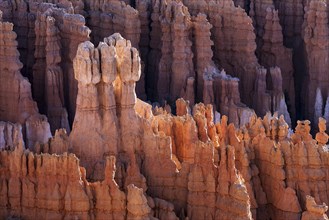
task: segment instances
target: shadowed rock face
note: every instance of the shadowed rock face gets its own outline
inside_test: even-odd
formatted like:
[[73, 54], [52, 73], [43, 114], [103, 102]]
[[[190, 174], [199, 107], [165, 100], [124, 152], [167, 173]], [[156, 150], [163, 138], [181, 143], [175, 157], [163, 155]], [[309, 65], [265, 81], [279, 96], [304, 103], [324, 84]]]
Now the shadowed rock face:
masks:
[[[327, 98], [325, 69], [328, 51], [325, 45], [327, 16], [328, 10], [325, 2], [309, 1], [265, 1], [261, 0], [243, 1], [170, 1], [161, 0], [149, 1], [117, 1], [57, 1], [50, 3], [29, 2], [21, 1], [15, 2], [3, 1], [0, 6], [5, 21], [13, 22], [17, 36], [20, 59], [23, 64], [22, 75], [28, 77], [32, 85], [33, 97], [37, 102], [40, 112], [48, 117], [53, 134], [56, 129], [64, 127], [69, 130], [74, 120], [77, 92], [77, 81], [74, 77], [73, 62], [79, 43], [89, 39], [89, 35], [96, 46], [105, 37], [117, 32], [130, 41], [135, 48], [140, 49], [141, 57], [141, 77], [136, 86], [137, 96], [143, 100], [150, 100], [164, 105], [168, 103], [174, 108], [175, 99], [183, 97], [193, 103], [203, 101], [203, 76], [206, 68], [224, 69], [229, 75], [239, 78], [239, 90], [242, 102], [254, 109], [259, 116], [263, 116], [267, 111], [277, 111], [285, 105], [293, 124], [296, 125], [296, 119], [307, 118], [313, 121], [316, 116], [314, 111], [316, 91], [320, 87], [323, 99]], [[267, 106], [259, 107], [255, 97], [264, 96], [257, 82], [259, 68], [267, 68], [265, 92], [272, 96]], [[282, 82], [278, 82], [273, 79], [269, 69], [279, 67]], [[206, 98], [216, 105], [216, 98], [208, 94]], [[313, 12], [322, 11], [321, 17]], [[280, 94], [272, 90], [279, 87]], [[325, 104], [320, 115], [324, 115]], [[207, 91], [209, 92], [213, 86], [208, 86]]]
[[17, 49], [16, 33], [13, 30], [13, 23], [5, 22], [0, 21], [0, 39], [1, 45], [0, 60], [0, 75], [1, 83], [0, 90], [1, 94], [0, 99], [0, 118], [4, 121], [10, 121], [16, 123], [20, 123], [23, 127], [23, 134], [27, 142], [27, 146], [33, 148], [33, 145], [37, 142], [46, 143], [51, 136], [50, 128], [46, 117], [39, 114], [37, 104], [33, 101], [31, 93], [31, 85], [28, 80], [21, 75], [20, 71], [22, 67], [22, 64], [19, 60], [19, 53]]
[[[72, 122], [74, 118], [77, 92], [77, 83], [74, 77], [73, 66], [73, 60], [76, 55], [78, 44], [89, 39], [90, 30], [85, 25], [85, 19], [82, 15], [72, 14], [74, 10], [72, 6], [69, 2], [58, 2], [57, 5], [44, 2], [32, 2], [19, 1], [17, 2], [3, 1], [0, 8], [4, 12], [3, 21], [14, 22], [14, 29], [17, 34], [18, 51], [25, 56], [20, 56], [23, 66], [22, 74], [27, 77], [32, 85], [32, 94], [35, 101], [37, 102], [40, 112], [48, 116], [52, 132], [63, 127], [69, 130], [69, 125], [68, 120]], [[28, 54], [27, 58], [24, 57]]]
[[306, 1], [252, 0], [238, 1], [228, 0], [174, 1], [170, 0], [48, 1], [4, 1], [0, 2], [1, 17], [0, 26], [0, 218], [43, 219], [161, 219], [165, 220], [240, 219], [328, 219], [329, 194], [327, 189], [329, 160], [327, 125], [329, 118], [329, 102], [327, 85], [328, 45], [328, 7], [326, 1], [312, 0]]

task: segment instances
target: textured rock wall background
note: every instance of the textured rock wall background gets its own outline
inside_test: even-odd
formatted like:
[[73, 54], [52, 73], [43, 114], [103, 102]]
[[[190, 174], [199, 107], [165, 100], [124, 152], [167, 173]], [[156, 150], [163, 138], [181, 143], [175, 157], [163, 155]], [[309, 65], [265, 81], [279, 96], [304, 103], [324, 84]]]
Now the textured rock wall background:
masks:
[[329, 118], [328, 73], [328, 3], [320, 0], [297, 1], [261, 0], [215, 0], [175, 1], [171, 0], [43, 1], [4, 1], [0, 2], [1, 17], [0, 32], [0, 218], [43, 219], [267, 219], [328, 219], [328, 169], [329, 163], [327, 125]]

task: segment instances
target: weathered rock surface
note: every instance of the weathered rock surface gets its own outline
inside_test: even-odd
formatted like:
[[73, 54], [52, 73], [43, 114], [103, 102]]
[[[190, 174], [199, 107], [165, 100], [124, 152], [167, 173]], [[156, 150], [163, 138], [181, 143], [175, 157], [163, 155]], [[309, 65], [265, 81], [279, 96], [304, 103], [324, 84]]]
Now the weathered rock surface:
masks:
[[201, 101], [205, 104], [213, 104], [215, 109], [222, 113], [224, 115], [228, 115], [231, 122], [237, 126], [241, 125], [242, 126], [249, 120], [249, 116], [253, 114], [252, 110], [247, 108], [247, 106], [241, 102], [239, 90], [239, 79], [226, 74], [224, 70], [220, 71], [217, 68], [213, 60], [213, 54], [211, 48], [213, 42], [211, 39], [211, 34], [210, 30], [212, 26], [208, 21], [205, 15], [200, 13], [194, 19], [194, 33], [196, 61], [197, 76], [196, 77], [196, 102]]
[[65, 108], [64, 91], [64, 78], [62, 69], [60, 65], [61, 59], [61, 45], [59, 31], [55, 23], [55, 18], [51, 16], [50, 10], [47, 10], [44, 14], [39, 13], [36, 19], [35, 25], [36, 39], [36, 45], [35, 52], [36, 62], [33, 75], [34, 81], [35, 88], [34, 93], [40, 105], [45, 104], [43, 107], [47, 115], [53, 132], [59, 128], [64, 128], [69, 132], [70, 130], [67, 111]]
[[[115, 172], [113, 158], [107, 158], [105, 180], [101, 182], [92, 183], [88, 183], [85, 177], [84, 168], [80, 167], [78, 160], [74, 155], [65, 153], [61, 156], [45, 154], [37, 155], [23, 150], [21, 146], [13, 151], [1, 151], [1, 158], [2, 167], [1, 174], [1, 216], [18, 216], [25, 219], [45, 218], [65, 218], [102, 219], [106, 216], [107, 219], [125, 219], [126, 213], [126, 202], [127, 198], [124, 192], [120, 191], [113, 179], [113, 172]], [[11, 210], [6, 210], [6, 206], [10, 206]]]
[[17, 51], [17, 47], [16, 34], [13, 30], [13, 24], [8, 22], [1, 22], [1, 36], [0, 34], [1, 40], [1, 67], [1, 75], [0, 73], [1, 81], [1, 94], [0, 104], [1, 108], [0, 115], [1, 120], [23, 123], [31, 116], [38, 113], [38, 109], [35, 103], [32, 98], [31, 89], [29, 81], [20, 74], [20, 71], [22, 67], [22, 64], [19, 60], [19, 52]]
[[328, 208], [324, 203], [321, 205], [317, 205], [313, 197], [309, 196], [307, 196], [306, 199], [306, 205], [307, 211], [303, 212], [302, 219], [302, 220], [315, 219], [324, 220], [328, 219], [328, 216], [324, 213], [327, 212]]
[[[310, 1], [308, 6], [306, 8], [305, 19], [304, 19], [302, 35], [305, 43], [305, 47], [307, 55], [308, 73], [308, 81], [303, 84], [307, 87], [305, 94], [305, 105], [306, 105], [305, 109], [307, 118], [312, 119], [316, 116], [316, 109], [314, 108], [317, 95], [317, 89], [325, 97], [327, 97], [329, 92], [327, 88], [329, 80], [325, 70], [329, 68], [329, 63], [328, 59], [329, 53], [329, 45], [327, 40], [329, 36], [328, 19], [328, 12], [327, 3], [320, 1]], [[323, 106], [319, 106], [320, 110], [320, 117], [322, 116]]]
[[159, 65], [158, 88], [158, 101], [168, 100], [171, 104], [178, 98], [183, 96], [187, 93], [188, 87], [188, 77], [194, 77], [192, 57], [193, 59], [193, 54], [191, 50], [192, 43], [189, 38], [189, 33], [191, 32], [192, 24], [190, 16], [187, 7], [180, 2], [168, 1], [168, 4], [163, 3], [162, 13], [159, 18], [161, 26], [163, 43], [161, 48], [162, 56]]
[[327, 71], [328, 67], [328, 1], [312, 0], [305, 1], [299, 0], [192, 0], [174, 1], [170, 0], [48, 1], [16, 1], [2, 0], [0, 6], [4, 22], [0, 23], [0, 218], [45, 219], [232, 219], [327, 219], [329, 199], [328, 186], [328, 137], [329, 104]]
[[[327, 81], [322, 73], [327, 68], [325, 60], [328, 55], [326, 48], [318, 49], [311, 42], [310, 37], [320, 45], [326, 45], [318, 42], [326, 38], [325, 27], [319, 27], [325, 23], [328, 10], [325, 2], [311, 1], [285, 1], [273, 0], [234, 1], [230, 0], [220, 1], [166, 1], [162, 0], [148, 1], [70, 1], [62, 0], [44, 4], [39, 1], [3, 1], [0, 6], [4, 12], [3, 19], [14, 23], [14, 29], [18, 37], [18, 49], [20, 53], [20, 59], [23, 64], [22, 75], [27, 76], [32, 84], [33, 96], [37, 102], [40, 112], [48, 116], [53, 134], [56, 129], [63, 127], [69, 130], [66, 120], [66, 112], [71, 126], [74, 118], [77, 92], [77, 82], [73, 75], [73, 62], [78, 44], [89, 38], [89, 31], [85, 26], [85, 22], [91, 29], [91, 40], [96, 45], [105, 37], [118, 31], [136, 48], [140, 47], [142, 63], [141, 77], [136, 86], [138, 98], [159, 102], [162, 106], [167, 103], [173, 106], [177, 98], [182, 97], [189, 100], [191, 104], [202, 101], [202, 68], [212, 66], [225, 70], [229, 74], [240, 79], [239, 89], [242, 102], [251, 107], [261, 116], [269, 109], [265, 107], [259, 111], [253, 100], [258, 91], [255, 87], [261, 65], [268, 69], [278, 66], [281, 70], [284, 99], [281, 106], [286, 105], [293, 123], [298, 118], [314, 118], [314, 100], [316, 89], [320, 88], [323, 97], [327, 97], [326, 85]], [[48, 29], [55, 29], [48, 32], [48, 42], [46, 38], [46, 20], [44, 16], [55, 19], [53, 23], [49, 22]], [[322, 7], [322, 14], [316, 22], [314, 11], [316, 7]], [[317, 31], [313, 37], [306, 34], [316, 27]], [[271, 83], [267, 82], [267, 90], [272, 90]], [[206, 15], [208, 20], [198, 16], [199, 13]], [[318, 73], [324, 81], [316, 80]], [[214, 65], [209, 58], [214, 54]], [[203, 41], [210, 37], [213, 43]], [[293, 53], [284, 46], [294, 49]], [[315, 63], [313, 56], [319, 57]], [[271, 108], [272, 113], [279, 108]], [[185, 72], [180, 75], [174, 72]], [[61, 59], [56, 51], [62, 55]], [[49, 87], [51, 91], [44, 91]], [[85, 15], [86, 21], [81, 17]]]
[[0, 65], [0, 77], [1, 81], [0, 86], [0, 119], [4, 121], [9, 121], [15, 123], [20, 123], [24, 128], [24, 137], [25, 135], [28, 147], [33, 147], [36, 142], [45, 143], [51, 137], [50, 128], [46, 117], [39, 114], [37, 104], [33, 101], [31, 91], [31, 86], [28, 80], [21, 75], [20, 71], [22, 67], [22, 64], [19, 60], [19, 53], [17, 50], [16, 34], [13, 30], [13, 23], [5, 22], [0, 21], [0, 58], [1, 62]]
[[[14, 23], [15, 30], [18, 36], [18, 47], [23, 64], [22, 74], [30, 79], [33, 89], [33, 96], [37, 102], [41, 113], [45, 114], [49, 117], [53, 132], [57, 129], [63, 127], [68, 128], [66, 117], [72, 123], [75, 113], [75, 104], [77, 93], [77, 83], [74, 78], [73, 67], [73, 62], [79, 43], [89, 39], [90, 30], [85, 25], [85, 20], [82, 15], [74, 14], [74, 9], [72, 4], [68, 1], [48, 3], [33, 1], [26, 2], [24, 1], [3, 1], [0, 5], [0, 9], [6, 11], [4, 18], [5, 21], [9, 21]], [[77, 8], [79, 4], [79, 0], [73, 5]]]
[[[97, 0], [97, 1], [92, 0], [90, 1], [86, 1], [87, 23], [91, 30], [91, 41], [96, 45], [103, 40], [103, 38], [107, 37], [115, 33], [119, 33], [126, 39], [130, 41], [134, 48], [138, 48], [139, 44], [145, 49], [146, 45], [148, 45], [148, 28], [147, 30], [148, 8], [151, 1], [136, 1], [137, 10], [135, 9], [126, 2], [118, 0], [101, 1]], [[145, 87], [145, 76], [143, 70], [141, 80], [137, 83], [136, 92], [140, 98], [146, 100]], [[147, 52], [146, 52], [142, 54], [147, 56]]]
[[261, 22], [264, 26], [261, 28], [263, 32], [261, 36], [261, 42], [260, 42], [258, 55], [260, 64], [267, 68], [275, 67], [279, 67], [281, 71], [282, 82], [280, 86], [280, 84], [276, 84], [275, 79], [271, 79], [274, 87], [276, 87], [285, 94], [285, 98], [290, 114], [293, 118], [293, 121], [295, 121], [295, 100], [294, 77], [294, 73], [292, 59], [292, 50], [284, 47], [283, 44], [283, 40], [282, 29], [279, 23], [278, 13], [271, 4], [269, 7], [261, 9], [266, 11], [265, 18], [262, 18]]

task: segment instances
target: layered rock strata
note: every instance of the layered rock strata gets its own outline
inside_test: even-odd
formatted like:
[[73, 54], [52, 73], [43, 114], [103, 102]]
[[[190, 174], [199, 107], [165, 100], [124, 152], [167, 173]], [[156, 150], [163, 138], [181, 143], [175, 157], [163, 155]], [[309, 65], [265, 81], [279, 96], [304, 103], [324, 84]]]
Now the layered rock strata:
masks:
[[[10, 213], [4, 211], [4, 216], [13, 215], [23, 216], [28, 219], [40, 216], [78, 216], [88, 219], [92, 215], [100, 219], [106, 216], [113, 219], [135, 217], [142, 218], [153, 214], [163, 220], [166, 216], [176, 220], [173, 210], [193, 219], [204, 219], [234, 216], [244, 219], [251, 219], [249, 197], [243, 181], [234, 164], [234, 147], [225, 146], [221, 147], [221, 159], [219, 168], [215, 165], [212, 158], [220, 158], [212, 142], [207, 142], [203, 133], [197, 130], [197, 121], [203, 118], [211, 117], [212, 109], [205, 115], [200, 114], [201, 109], [195, 109], [193, 117], [188, 114], [176, 117], [166, 114], [154, 116], [147, 104], [136, 100], [134, 86], [140, 75], [140, 62], [137, 50], [131, 47], [130, 43], [117, 34], [105, 39], [96, 49], [89, 41], [80, 45], [74, 63], [76, 77], [79, 82], [77, 114], [69, 141], [72, 152], [76, 152], [87, 169], [86, 175], [83, 168], [79, 168], [76, 157], [65, 153], [61, 156], [49, 155], [36, 155], [23, 150], [21, 146], [12, 151], [4, 151], [2, 161], [5, 167], [15, 174], [19, 184], [25, 184], [33, 176], [37, 187], [30, 188], [30, 194], [35, 193], [38, 201], [28, 203], [30, 208], [26, 211], [18, 211], [18, 207], [26, 207], [20, 202], [4, 199], [12, 204]], [[116, 177], [120, 186], [127, 190], [127, 198], [114, 181], [114, 158], [107, 155], [114, 155], [118, 157]], [[41, 196], [54, 195], [57, 206], [45, 208], [37, 204], [39, 200], [48, 205], [48, 197]], [[47, 187], [46, 191], [42, 191], [45, 179], [54, 179], [54, 187]], [[199, 201], [201, 196], [211, 196], [213, 207]], [[17, 159], [17, 169], [12, 171], [7, 161], [12, 157]], [[227, 209], [225, 205], [233, 202], [242, 208], [238, 210]], [[62, 150], [51, 146], [60, 140], [59, 133], [50, 144], [51, 151]], [[148, 199], [139, 188], [147, 190], [148, 194], [163, 199]], [[216, 139], [216, 129], [209, 118], [209, 124], [212, 128], [211, 138]], [[167, 167], [166, 172], [158, 172], [155, 163]], [[17, 191], [16, 198], [31, 198], [25, 196], [23, 191]], [[70, 164], [74, 172], [65, 172], [65, 164]], [[88, 183], [86, 177], [100, 180], [102, 182]], [[68, 184], [57, 184], [62, 178], [69, 179]], [[171, 131], [176, 138], [172, 139], [163, 132]], [[4, 195], [11, 195], [11, 189], [3, 188]], [[104, 205], [105, 201], [111, 201], [111, 205], [106, 209]], [[162, 129], [171, 124], [175, 126], [166, 131]], [[178, 183], [181, 187], [175, 191], [173, 183]], [[47, 193], [47, 189], [59, 189], [55, 192]], [[56, 164], [56, 170], [50, 169], [51, 164]], [[181, 128], [192, 133], [180, 133]], [[93, 149], [88, 151], [89, 144], [94, 144]], [[85, 123], [93, 121], [93, 128]], [[110, 189], [109, 193], [104, 193], [104, 189]], [[173, 202], [174, 206], [162, 200]], [[175, 148], [171, 148], [171, 143], [175, 143]], [[207, 174], [210, 168], [214, 173]], [[63, 196], [68, 199], [59, 201]], [[71, 189], [78, 190], [72, 194]], [[21, 164], [25, 164], [32, 164], [26, 167]], [[205, 184], [201, 189], [200, 183]], [[106, 136], [109, 140], [102, 140]], [[93, 199], [97, 203], [90, 203]], [[6, 182], [8, 177], [3, 176]], [[125, 206], [127, 200], [127, 213]], [[201, 170], [202, 176], [198, 176]]]
[[[67, 128], [65, 120], [65, 106], [70, 123], [72, 122], [75, 114], [75, 104], [77, 93], [77, 83], [74, 78], [73, 69], [73, 59], [76, 54], [78, 44], [89, 39], [90, 30], [85, 26], [85, 18], [81, 15], [73, 14], [74, 8], [70, 2], [54, 2], [54, 4], [30, 1], [30, 2], [21, 1], [15, 2], [4, 1], [0, 6], [0, 9], [6, 10], [5, 21], [13, 21], [18, 37], [18, 48], [24, 65], [21, 73], [29, 78], [33, 88], [33, 96], [37, 102], [41, 113], [48, 114], [51, 120], [52, 130], [65, 126]], [[46, 24], [47, 17], [51, 17], [55, 20], [51, 25], [59, 31], [51, 33]], [[55, 90], [52, 98], [45, 95], [51, 93], [44, 90], [49, 86]], [[54, 72], [50, 74], [47, 66], [55, 64], [54, 65], [58, 66]], [[63, 73], [60, 73], [59, 67], [62, 69]], [[28, 54], [26, 59], [23, 54]], [[63, 122], [61, 125], [61, 117]]]
[[[296, 116], [295, 107], [295, 98], [294, 79], [294, 75], [292, 55], [292, 50], [287, 48], [283, 46], [283, 40], [282, 29], [279, 23], [278, 11], [274, 10], [271, 6], [266, 9], [266, 15], [263, 21], [264, 23], [262, 39], [262, 44], [259, 51], [259, 60], [260, 64], [267, 68], [275, 67], [279, 67], [281, 71], [282, 79], [282, 84], [280, 89], [284, 94], [285, 98], [290, 114], [295, 122], [295, 114]], [[275, 82], [272, 83], [275, 84]]]
[[33, 101], [31, 91], [31, 85], [28, 80], [21, 75], [20, 71], [23, 65], [19, 60], [19, 54], [17, 47], [16, 35], [13, 29], [13, 24], [8, 22], [1, 22], [0, 31], [1, 45], [0, 58], [1, 62], [0, 67], [0, 77], [1, 81], [0, 90], [1, 95], [0, 98], [0, 120], [9, 121], [15, 123], [20, 123], [23, 127], [28, 146], [32, 147], [37, 142], [46, 143], [51, 136], [49, 125], [46, 117], [39, 114], [36, 102]]
[[303, 94], [305, 95], [304, 103], [305, 105], [305, 114], [309, 119], [313, 120], [314, 116], [316, 116], [316, 108], [320, 108], [320, 116], [323, 115], [323, 110], [324, 106], [318, 106], [316, 102], [317, 90], [319, 89], [321, 96], [327, 97], [329, 92], [327, 88], [329, 80], [325, 70], [329, 67], [328, 59], [329, 53], [329, 45], [327, 39], [329, 37], [328, 18], [328, 12], [327, 3], [320, 1], [310, 1], [308, 7], [306, 7], [306, 11], [303, 26], [303, 30], [302, 34], [305, 44], [307, 68], [308, 73], [303, 85], [305, 86], [306, 90]]
[[168, 100], [172, 103], [178, 98], [184, 96], [188, 87], [188, 77], [194, 77], [193, 60], [192, 62], [193, 54], [191, 50], [192, 43], [189, 38], [189, 36], [192, 26], [190, 15], [187, 8], [182, 3], [169, 1], [168, 4], [162, 5], [163, 9], [161, 16], [159, 18], [161, 26], [163, 43], [161, 48], [162, 56], [159, 65], [158, 88], [158, 101]]
[[[18, 217], [26, 219], [51, 218], [116, 219], [191, 219], [327, 219], [328, 189], [328, 138], [326, 122], [329, 118], [329, 102], [325, 73], [327, 62], [328, 8], [325, 2], [316, 0], [306, 1], [234, 1], [230, 0], [218, 1], [116, 1], [105, 2], [55, 1], [51, 3], [16, 1], [4, 1], [0, 3], [4, 19], [15, 23], [0, 22], [0, 59], [0, 120], [9, 121], [0, 123], [0, 214], [2, 218]], [[294, 132], [288, 126], [295, 123], [293, 81], [298, 92], [303, 87], [303, 93], [296, 92], [297, 117], [306, 116], [311, 120], [298, 121]], [[33, 96], [49, 119], [54, 137], [52, 137], [47, 117], [39, 115], [37, 104], [33, 101], [29, 81], [33, 84]], [[151, 105], [136, 98], [136, 94], [145, 99], [142, 89], [146, 88], [151, 100], [160, 102]], [[91, 26], [93, 42], [104, 41], [95, 46], [87, 41], [90, 32], [82, 15], [84, 15]], [[76, 114], [71, 135], [67, 116], [72, 120]], [[107, 36], [116, 31], [121, 32], [129, 41], [119, 35]], [[141, 88], [135, 85], [141, 77]], [[246, 105], [253, 107], [259, 118]], [[315, 134], [315, 140], [310, 133], [312, 127]], [[294, 49], [293, 53], [282, 44]], [[144, 86], [143, 71], [147, 80]], [[137, 45], [141, 50], [141, 56], [137, 50]], [[292, 71], [292, 60], [296, 71]]]
[[67, 111], [65, 108], [64, 89], [64, 79], [62, 68], [60, 67], [61, 57], [61, 46], [59, 32], [58, 28], [56, 26], [54, 17], [50, 15], [49, 10], [43, 14], [39, 14], [36, 20], [36, 41], [37, 44], [36, 49], [36, 68], [33, 77], [34, 75], [35, 94], [39, 95], [35, 98], [39, 98], [39, 103], [45, 103], [46, 113], [48, 117], [53, 133], [59, 128], [64, 128], [69, 132], [70, 130]]
[[[135, 48], [138, 48], [140, 43], [144, 51], [147, 43], [148, 45], [148, 19], [148, 8], [151, 1], [137, 1], [136, 4], [137, 8], [135, 9], [126, 2], [118, 0], [102, 1], [97, 1], [86, 1], [86, 11], [88, 15], [87, 23], [88, 27], [92, 30], [91, 35], [91, 41], [96, 45], [105, 38], [115, 33], [119, 33], [126, 39], [130, 40], [132, 44]], [[139, 97], [145, 100], [146, 99], [145, 88], [145, 76], [143, 70], [141, 80], [138, 82], [136, 91]]]

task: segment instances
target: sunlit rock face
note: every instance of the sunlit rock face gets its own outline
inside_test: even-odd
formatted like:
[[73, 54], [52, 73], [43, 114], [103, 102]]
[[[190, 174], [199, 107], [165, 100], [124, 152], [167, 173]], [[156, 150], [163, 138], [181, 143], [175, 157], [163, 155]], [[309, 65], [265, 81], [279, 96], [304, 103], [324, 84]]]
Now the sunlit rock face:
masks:
[[327, 123], [329, 116], [328, 82], [326, 72], [328, 64], [328, 7], [326, 1], [232, 0], [189, 0], [175, 1], [171, 0], [51, 1], [4, 1], [0, 2], [1, 17], [0, 24], [0, 219], [130, 219], [196, 220], [261, 219], [328, 219], [329, 194], [327, 189], [329, 158]]

